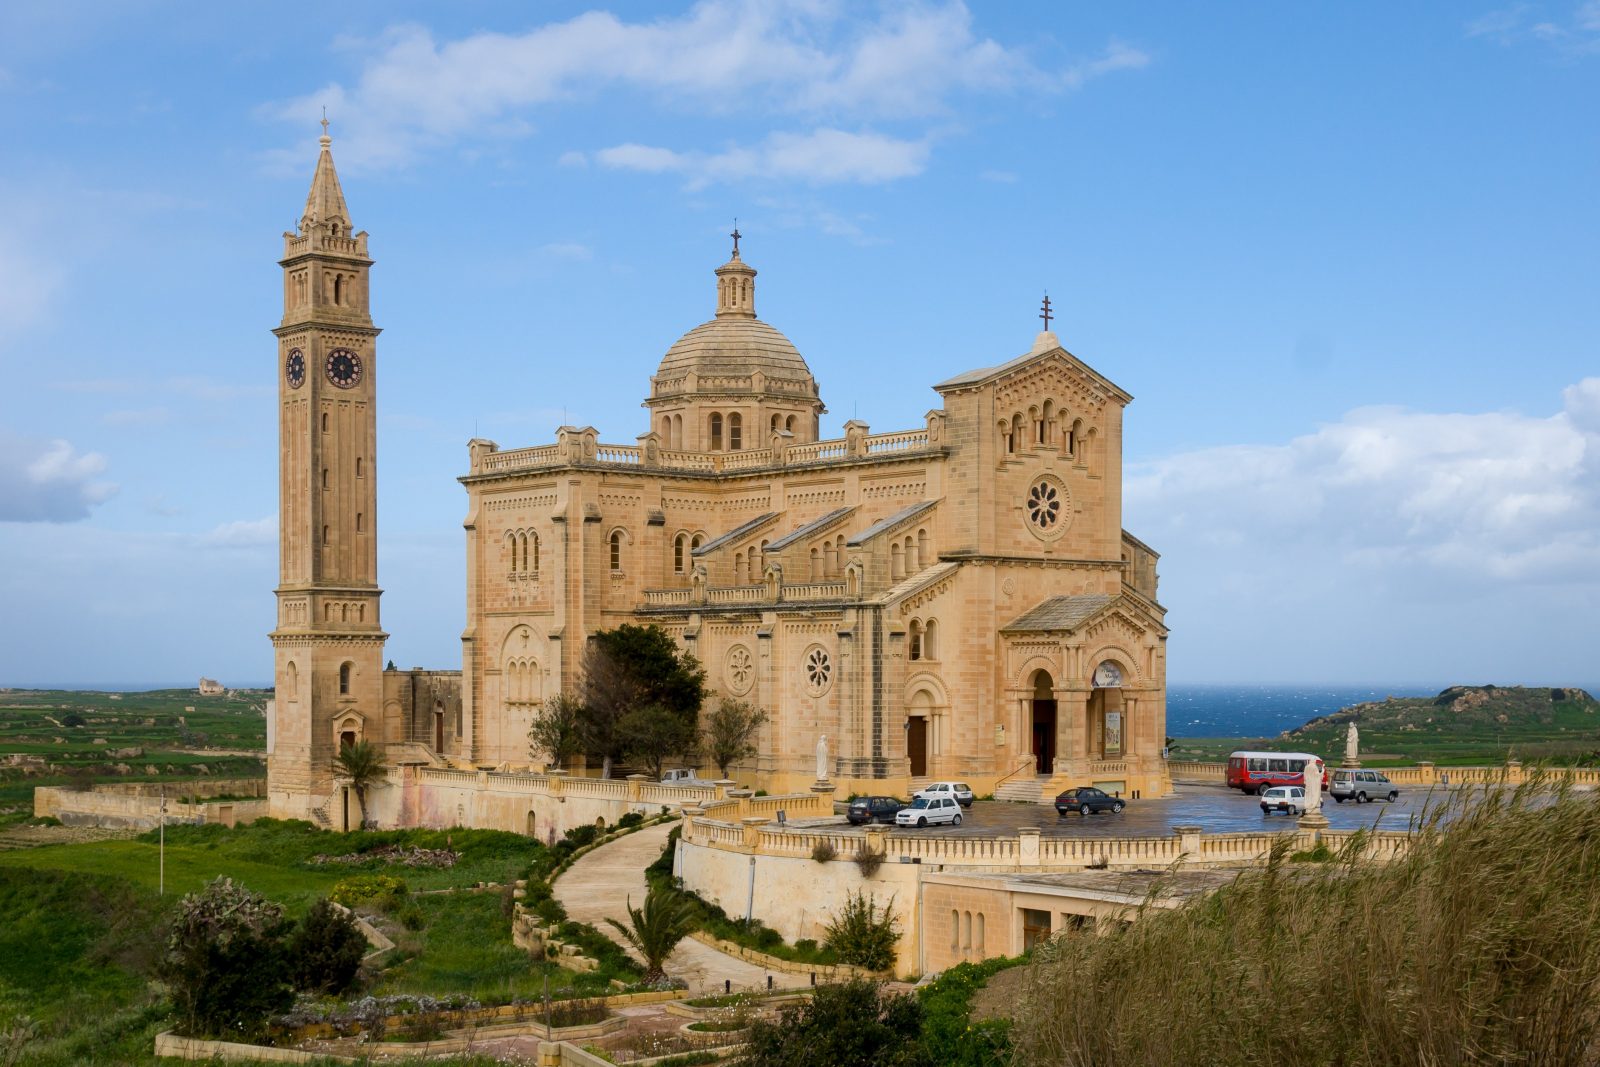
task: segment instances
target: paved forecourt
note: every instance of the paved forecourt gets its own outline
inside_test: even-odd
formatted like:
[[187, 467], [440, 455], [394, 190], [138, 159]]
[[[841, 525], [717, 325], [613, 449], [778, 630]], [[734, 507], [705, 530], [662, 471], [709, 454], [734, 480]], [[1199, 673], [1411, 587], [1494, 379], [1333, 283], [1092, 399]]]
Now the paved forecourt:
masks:
[[[660, 824], [618, 839], [582, 855], [555, 883], [552, 889], [572, 920], [593, 925], [637, 958], [637, 954], [605, 920], [612, 917], [627, 925], [627, 905], [630, 898], [634, 907], [642, 907], [647, 890], [644, 870], [659, 857], [673, 824]], [[696, 940], [684, 939], [668, 960], [665, 969], [670, 977], [684, 979], [694, 994], [723, 992], [725, 982], [731, 982], [733, 991], [766, 988], [769, 973], [776, 988], [808, 986], [808, 977], [773, 972], [728, 955]]]

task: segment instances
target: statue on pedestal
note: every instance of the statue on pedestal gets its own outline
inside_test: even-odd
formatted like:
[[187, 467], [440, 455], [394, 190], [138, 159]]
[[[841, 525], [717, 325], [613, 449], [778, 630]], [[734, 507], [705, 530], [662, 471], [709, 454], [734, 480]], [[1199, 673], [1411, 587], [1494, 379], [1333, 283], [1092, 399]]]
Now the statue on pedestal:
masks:
[[1323, 769], [1324, 765], [1320, 759], [1312, 758], [1306, 762], [1303, 774], [1304, 784], [1304, 812], [1309, 815], [1320, 812]]
[[827, 741], [827, 736], [824, 734], [819, 737], [816, 748], [816, 780], [820, 782], [829, 781], [829, 757]]
[[1358, 753], [1358, 729], [1355, 723], [1351, 722], [1348, 727], [1346, 736], [1344, 762], [1346, 766], [1359, 766]]

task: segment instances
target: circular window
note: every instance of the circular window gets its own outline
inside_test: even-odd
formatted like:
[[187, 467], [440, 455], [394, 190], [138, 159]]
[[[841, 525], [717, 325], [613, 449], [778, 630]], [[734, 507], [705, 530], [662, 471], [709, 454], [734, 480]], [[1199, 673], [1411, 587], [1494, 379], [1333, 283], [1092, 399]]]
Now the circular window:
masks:
[[1031, 532], [1044, 539], [1054, 539], [1062, 534], [1070, 522], [1069, 497], [1066, 487], [1052, 476], [1044, 476], [1035, 481], [1028, 491], [1025, 503], [1026, 518]]
[[819, 695], [827, 691], [831, 683], [831, 660], [827, 651], [819, 646], [814, 646], [804, 655], [803, 668], [807, 688], [814, 695]]
[[726, 660], [726, 680], [729, 691], [735, 695], [741, 696], [749, 692], [754, 682], [754, 662], [750, 652], [745, 646], [735, 645], [729, 650]]

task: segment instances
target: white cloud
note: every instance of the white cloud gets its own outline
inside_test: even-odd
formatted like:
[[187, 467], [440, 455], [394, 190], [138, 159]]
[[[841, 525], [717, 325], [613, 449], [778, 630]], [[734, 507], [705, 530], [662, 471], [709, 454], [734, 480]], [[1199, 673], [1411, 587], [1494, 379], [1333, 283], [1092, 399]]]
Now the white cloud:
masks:
[[99, 479], [106, 467], [106, 459], [97, 453], [80, 453], [66, 440], [42, 441], [0, 433], [0, 522], [69, 522], [87, 518], [92, 508], [108, 499], [117, 491], [117, 485]]
[[1545, 17], [1542, 6], [1528, 3], [1517, 3], [1505, 8], [1490, 11], [1468, 22], [1465, 28], [1465, 35], [1494, 41], [1504, 46], [1512, 46], [1531, 41], [1550, 46], [1565, 56], [1578, 57], [1600, 53], [1600, 0], [1586, 0], [1572, 10], [1570, 20]]
[[542, 254], [553, 258], [574, 261], [588, 261], [593, 259], [593, 250], [584, 244], [576, 242], [556, 242], [543, 245], [537, 250]]
[[203, 548], [256, 548], [276, 544], [278, 536], [278, 522], [276, 514], [254, 520], [237, 520], [223, 523], [196, 537], [197, 546]]
[[[608, 12], [593, 11], [516, 34], [483, 32], [440, 42], [426, 27], [405, 24], [354, 50], [367, 52], [360, 75], [351, 83], [335, 82], [266, 110], [275, 117], [304, 124], [309, 135], [323, 105], [338, 120], [342, 166], [404, 166], [428, 151], [466, 138], [523, 136], [529, 128], [519, 113], [615, 90], [643, 93], [655, 104], [691, 108], [696, 114], [799, 115], [812, 120], [901, 120], [946, 114], [954, 97], [966, 94], [1071, 91], [1095, 77], [1148, 64], [1147, 54], [1115, 40], [1097, 57], [1055, 70], [1040, 64], [1024, 50], [975, 34], [971, 14], [962, 2], [881, 6], [866, 14], [850, 5], [802, 0], [784, 3], [753, 0], [702, 0], [680, 16], [627, 22]], [[585, 154], [569, 150], [558, 161], [581, 166]]]
[[561, 153], [557, 160], [558, 166], [582, 168], [588, 166], [588, 159], [584, 152], [572, 150]]
[[819, 129], [807, 134], [773, 133], [757, 147], [733, 147], [711, 155], [629, 143], [596, 151], [595, 160], [605, 167], [653, 173], [682, 173], [690, 179], [690, 187], [749, 179], [794, 180], [817, 184], [857, 183], [878, 184], [919, 174], [925, 169], [930, 147], [928, 141], [908, 141], [869, 132], [854, 133], [835, 129]]

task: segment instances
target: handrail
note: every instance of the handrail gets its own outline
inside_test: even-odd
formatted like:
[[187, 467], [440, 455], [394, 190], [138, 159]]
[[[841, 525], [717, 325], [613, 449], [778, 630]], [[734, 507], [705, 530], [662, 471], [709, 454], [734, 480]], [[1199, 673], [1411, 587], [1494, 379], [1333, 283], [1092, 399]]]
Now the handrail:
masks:
[[1021, 772], [1025, 767], [1036, 767], [1036, 756], [1030, 753], [1018, 758], [1018, 766], [996, 781], [995, 786], [995, 792], [1005, 782]]

